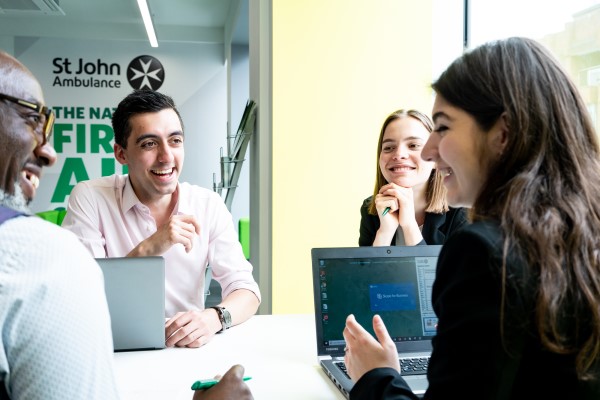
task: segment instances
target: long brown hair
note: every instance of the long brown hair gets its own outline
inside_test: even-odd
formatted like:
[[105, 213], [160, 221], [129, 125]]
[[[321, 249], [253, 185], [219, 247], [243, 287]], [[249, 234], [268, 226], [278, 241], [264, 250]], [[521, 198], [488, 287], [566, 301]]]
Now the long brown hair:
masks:
[[[389, 183], [384, 177], [379, 164], [382, 147], [382, 143], [385, 130], [390, 123], [398, 119], [407, 118], [413, 118], [422, 123], [430, 134], [433, 129], [433, 124], [428, 116], [416, 110], [408, 110], [400, 109], [390, 114], [383, 123], [378, 140], [376, 162], [376, 177], [374, 190], [372, 199], [369, 205], [369, 214], [377, 215], [375, 203], [375, 198], [382, 186]], [[443, 213], [448, 211], [448, 204], [446, 198], [446, 189], [443, 183], [443, 177], [437, 169], [433, 169], [430, 175], [427, 183], [426, 196], [426, 207], [425, 212], [434, 213]]]
[[[508, 142], [500, 160], [492, 167], [471, 211], [472, 220], [494, 219], [499, 221], [504, 237], [503, 294], [507, 287], [506, 262], [509, 252], [515, 252], [527, 262], [531, 274], [538, 279], [539, 287], [535, 289], [535, 324], [543, 345], [552, 352], [575, 355], [578, 376], [583, 380], [592, 377], [590, 369], [600, 358], [600, 191], [600, 153], [596, 135], [585, 104], [572, 81], [549, 52], [533, 40], [521, 38], [511, 38], [481, 46], [457, 59], [432, 86], [435, 91], [450, 103], [470, 114], [485, 132], [502, 116], [508, 125]], [[503, 310], [508, 299], [502, 298]]]

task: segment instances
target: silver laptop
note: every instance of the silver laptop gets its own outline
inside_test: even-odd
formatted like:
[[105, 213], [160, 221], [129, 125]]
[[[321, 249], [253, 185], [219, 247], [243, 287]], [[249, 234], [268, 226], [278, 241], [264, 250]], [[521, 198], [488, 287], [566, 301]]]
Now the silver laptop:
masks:
[[431, 303], [431, 289], [435, 276], [437, 260], [441, 246], [396, 246], [392, 247], [312, 248], [312, 265], [317, 346], [319, 363], [328, 376], [347, 398], [354, 384], [346, 373], [343, 361], [345, 342], [342, 334], [347, 316], [352, 313], [361, 325], [373, 335], [372, 319], [375, 314], [380, 314], [396, 346], [401, 364], [401, 374], [415, 394], [422, 395], [428, 387], [426, 372], [431, 351], [431, 338], [435, 335], [437, 322]]
[[165, 264], [163, 257], [124, 257], [122, 258], [110, 258], [96, 259], [104, 274], [105, 289], [111, 321], [113, 340], [115, 351], [125, 351], [161, 349], [165, 347]]

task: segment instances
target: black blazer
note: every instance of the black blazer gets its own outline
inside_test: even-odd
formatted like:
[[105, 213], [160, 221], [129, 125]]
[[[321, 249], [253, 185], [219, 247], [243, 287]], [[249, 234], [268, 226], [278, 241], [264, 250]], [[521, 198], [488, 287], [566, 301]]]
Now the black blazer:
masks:
[[[436, 279], [433, 286], [432, 301], [438, 320], [438, 331], [432, 342], [433, 350], [428, 371], [429, 388], [424, 399], [495, 399], [499, 400], [532, 399], [600, 399], [600, 385], [598, 380], [590, 382], [579, 381], [576, 376], [574, 356], [560, 355], [543, 349], [534, 324], [535, 296], [538, 281], [537, 271], [531, 272], [523, 260], [510, 252], [507, 261], [507, 281], [504, 337], [500, 335], [501, 269], [503, 238], [498, 224], [490, 222], [477, 222], [466, 226], [453, 235], [442, 248], [438, 262]], [[350, 394], [350, 399], [416, 399], [398, 372], [388, 367], [367, 372], [356, 384]], [[595, 373], [600, 377], [600, 366], [596, 367]]]
[[[440, 214], [426, 213], [426, 215], [422, 231], [423, 240], [418, 245], [437, 245], [444, 244], [449, 237], [458, 229], [462, 226], [467, 223], [467, 211], [463, 208], [450, 208], [448, 212], [444, 214]], [[359, 246], [372, 246], [377, 232], [380, 226], [379, 216], [367, 213], [372, 196], [364, 200], [360, 210], [361, 216]], [[395, 234], [389, 246], [395, 244], [396, 238]]]

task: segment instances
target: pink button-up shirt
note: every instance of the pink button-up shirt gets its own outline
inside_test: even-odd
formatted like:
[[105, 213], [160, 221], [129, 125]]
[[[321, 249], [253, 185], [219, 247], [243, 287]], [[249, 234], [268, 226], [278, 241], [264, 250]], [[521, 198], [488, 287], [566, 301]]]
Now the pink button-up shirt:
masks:
[[[232, 217], [219, 195], [207, 189], [185, 183], [178, 183], [179, 197], [173, 214], [186, 214], [195, 216], [201, 228], [190, 253], [186, 253], [182, 244], [173, 245], [163, 256], [166, 263], [165, 289], [166, 303], [165, 317], [171, 317], [177, 312], [204, 308], [204, 291], [206, 266], [211, 265], [213, 278], [221, 285], [223, 299], [236, 289], [246, 289], [254, 292], [260, 302], [260, 291], [252, 275], [252, 265], [246, 260], [233, 225]], [[157, 231], [156, 223], [148, 208], [140, 202], [134, 192], [127, 175], [115, 175], [78, 183], [70, 195], [67, 212], [62, 226], [76, 234], [80, 240], [96, 258], [109, 257], [123, 257], [141, 242]]]

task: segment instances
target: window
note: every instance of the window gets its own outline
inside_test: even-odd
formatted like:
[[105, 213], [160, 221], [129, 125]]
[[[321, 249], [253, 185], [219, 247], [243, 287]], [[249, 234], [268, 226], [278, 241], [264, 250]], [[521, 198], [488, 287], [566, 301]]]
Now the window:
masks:
[[586, 103], [597, 132], [600, 132], [599, 120], [600, 90], [600, 0], [576, 0], [549, 2], [541, 0], [506, 0], [492, 2], [488, 0], [469, 0], [469, 47], [472, 48], [488, 41], [514, 36], [524, 36], [537, 40], [546, 46], [562, 64], [577, 85]]

